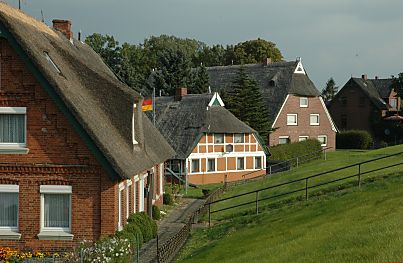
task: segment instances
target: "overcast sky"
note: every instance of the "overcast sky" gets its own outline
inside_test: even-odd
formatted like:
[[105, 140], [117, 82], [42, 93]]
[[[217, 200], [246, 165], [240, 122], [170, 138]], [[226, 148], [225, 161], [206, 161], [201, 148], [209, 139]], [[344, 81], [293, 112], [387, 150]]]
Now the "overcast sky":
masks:
[[[403, 0], [341, 0], [335, 1], [317, 0], [148, 0], [22, 0], [22, 10], [39, 19], [43, 10], [45, 21], [49, 26], [54, 18], [71, 20], [75, 34], [81, 29], [84, 37], [95, 32], [113, 35], [119, 42], [140, 43], [148, 36], [165, 34], [198, 39], [208, 44], [232, 44], [251, 39], [262, 38], [276, 43], [286, 60], [293, 60], [297, 57], [301, 57], [306, 71], [320, 91], [330, 77], [334, 78], [337, 85], [343, 86], [351, 76], [360, 76], [367, 73], [370, 78], [377, 76], [385, 78], [403, 71], [403, 35], [402, 31], [403, 21]], [[11, 5], [18, 6], [18, 0], [7, 0]]]

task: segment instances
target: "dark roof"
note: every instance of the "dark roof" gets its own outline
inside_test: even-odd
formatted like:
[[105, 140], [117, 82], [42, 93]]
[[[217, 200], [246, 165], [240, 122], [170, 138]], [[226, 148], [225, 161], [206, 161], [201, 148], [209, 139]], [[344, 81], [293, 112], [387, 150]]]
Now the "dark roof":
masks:
[[[207, 107], [214, 94], [190, 94], [185, 96], [179, 101], [175, 101], [174, 96], [166, 97], [157, 97], [155, 100], [156, 108], [156, 125], [161, 132], [176, 152], [175, 159], [186, 159], [190, 154], [198, 142], [203, 133], [257, 133], [253, 129], [238, 119], [224, 107], [218, 106]], [[147, 115], [152, 118], [151, 112]]]
[[388, 98], [392, 90], [393, 80], [394, 79], [390, 78], [388, 79], [370, 79], [370, 80], [373, 84], [375, 88], [378, 92], [381, 98]]
[[[352, 81], [357, 84], [357, 85], [367, 96], [378, 109], [382, 110], [386, 110], [388, 109], [388, 105], [384, 100], [383, 98], [388, 98], [389, 94], [391, 90], [391, 86], [390, 85], [388, 89], [387, 86], [388, 82], [389, 83], [387, 79], [369, 79], [365, 80], [361, 78], [356, 78], [352, 77], [350, 81]], [[384, 95], [384, 94], [388, 94], [388, 95], [384, 96], [381, 95], [381, 93]], [[390, 84], [392, 84], [392, 80], [390, 80]], [[385, 92], [388, 90], [389, 88], [389, 92]]]
[[[63, 34], [49, 27], [45, 24], [4, 3], [0, 3], [0, 21], [11, 34], [28, 58], [57, 94], [74, 118], [90, 137], [90, 143], [94, 143], [118, 175], [123, 178], [127, 178], [150, 168], [155, 164], [164, 161], [173, 155], [173, 151], [161, 135], [152, 125], [142, 112], [136, 115], [135, 122], [138, 126], [136, 132], [137, 136], [140, 140], [140, 144], [133, 147], [132, 138], [132, 122], [133, 104], [142, 102], [142, 97], [132, 89], [118, 80], [108, 67], [104, 64], [100, 56], [95, 53], [88, 45], [76, 40], [69, 41]], [[47, 59], [44, 52], [46, 52], [60, 71], [60, 74]]]
[[298, 60], [293, 62], [276, 62], [268, 64], [254, 64], [240, 65], [224, 66], [208, 67], [207, 71], [209, 75], [210, 85], [213, 91], [221, 91], [231, 89], [232, 84], [238, 73], [241, 67], [243, 67], [246, 73], [256, 80], [268, 110], [270, 120], [274, 121], [274, 120], [282, 105], [287, 95], [291, 94], [299, 96], [319, 96], [320, 93], [306, 74], [294, 73], [295, 70], [298, 64]]

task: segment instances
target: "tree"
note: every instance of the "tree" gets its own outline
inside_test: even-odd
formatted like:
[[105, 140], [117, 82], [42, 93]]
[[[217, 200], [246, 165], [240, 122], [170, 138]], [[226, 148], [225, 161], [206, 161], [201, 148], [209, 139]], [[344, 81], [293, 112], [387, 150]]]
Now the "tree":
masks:
[[333, 78], [331, 78], [326, 82], [326, 86], [322, 91], [321, 96], [325, 102], [328, 102], [332, 100], [338, 91], [338, 87], [335, 86], [335, 82]]
[[268, 41], [258, 38], [259, 39], [247, 41], [239, 43], [234, 46], [227, 46], [227, 52], [226, 61], [227, 65], [232, 64], [242, 64], [261, 63], [267, 58], [271, 58], [273, 62], [277, 61], [281, 61], [283, 57], [280, 51], [273, 42]]
[[256, 82], [254, 79], [247, 75], [243, 68], [241, 67], [235, 80], [232, 85], [231, 90], [229, 90], [224, 98], [227, 109], [231, 111], [234, 115], [257, 131], [266, 140], [271, 128], [269, 122], [267, 109], [263, 101], [263, 99]]
[[200, 66], [195, 69], [192, 70], [191, 78], [190, 79], [188, 89], [189, 87], [189, 93], [194, 94], [199, 94], [206, 93], [208, 92], [209, 82], [209, 78], [206, 67], [202, 64]]
[[399, 73], [397, 78], [393, 76], [392, 77], [393, 81], [393, 85], [397, 94], [400, 98], [403, 98], [403, 73]]

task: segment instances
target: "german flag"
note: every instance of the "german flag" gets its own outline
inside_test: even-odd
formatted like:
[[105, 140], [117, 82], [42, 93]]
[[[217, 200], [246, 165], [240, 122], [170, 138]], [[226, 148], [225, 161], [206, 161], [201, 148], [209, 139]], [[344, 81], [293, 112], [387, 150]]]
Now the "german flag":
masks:
[[145, 111], [150, 111], [154, 108], [152, 108], [153, 106], [152, 99], [150, 98], [146, 99], [145, 98], [142, 105], [142, 109], [143, 113]]

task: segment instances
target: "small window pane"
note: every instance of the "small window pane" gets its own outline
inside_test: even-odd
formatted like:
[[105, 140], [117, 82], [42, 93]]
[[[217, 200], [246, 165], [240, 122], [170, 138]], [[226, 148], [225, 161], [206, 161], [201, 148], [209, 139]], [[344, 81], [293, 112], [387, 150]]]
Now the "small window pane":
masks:
[[192, 167], [192, 172], [199, 172], [200, 170], [199, 161], [197, 158], [196, 160], [192, 160], [192, 164], [191, 169]]
[[306, 97], [301, 97], [300, 100], [300, 107], [308, 107], [308, 98]]
[[279, 140], [279, 144], [288, 144], [290, 140], [289, 141], [289, 137], [280, 137]]
[[207, 171], [212, 172], [210, 171], [215, 171], [215, 159], [208, 159], [208, 164]]
[[238, 157], [237, 160], [237, 170], [243, 170], [244, 168], [244, 157]]
[[319, 114], [311, 114], [310, 117], [310, 124], [313, 125], [319, 125]]
[[244, 134], [241, 134], [237, 133], [239, 134], [234, 134], [234, 142], [237, 143], [244, 143]]
[[222, 133], [216, 133], [218, 134], [214, 134], [214, 142], [217, 143], [224, 143], [224, 134]]
[[308, 139], [308, 136], [299, 136], [299, 141], [301, 141], [299, 142], [304, 141]]
[[18, 217], [18, 193], [6, 193], [2, 192], [4, 193], [0, 193], [0, 227], [17, 227]]
[[391, 98], [390, 101], [390, 106], [395, 109], [397, 108], [397, 98]]
[[261, 169], [262, 167], [262, 157], [260, 156], [256, 157], [255, 158], [255, 169]]
[[25, 142], [25, 115], [23, 114], [0, 114], [0, 143], [19, 143], [24, 144]]
[[59, 227], [68, 228], [70, 225], [70, 194], [44, 194], [44, 227]]
[[287, 125], [297, 125], [297, 115], [295, 114], [287, 114]]
[[321, 146], [326, 146], [327, 144], [327, 136], [318, 136], [318, 139], [321, 144]]

